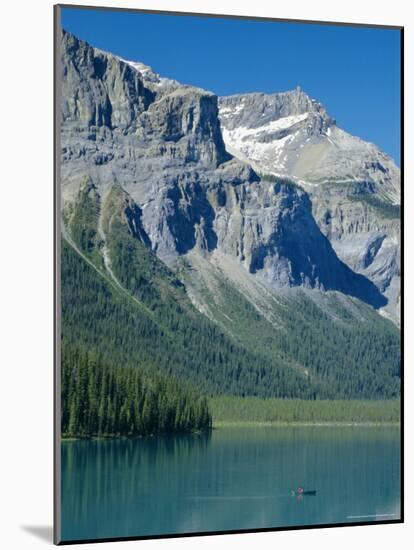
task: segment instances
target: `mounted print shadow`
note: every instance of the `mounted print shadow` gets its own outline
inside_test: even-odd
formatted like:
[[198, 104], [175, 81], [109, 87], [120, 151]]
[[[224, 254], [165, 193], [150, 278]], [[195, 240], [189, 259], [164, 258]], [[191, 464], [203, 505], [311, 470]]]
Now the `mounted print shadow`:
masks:
[[55, 543], [68, 543], [393, 522], [402, 522], [401, 392], [402, 388], [401, 335], [401, 86], [402, 28], [63, 6], [55, 6], [56, 208], [56, 374]]

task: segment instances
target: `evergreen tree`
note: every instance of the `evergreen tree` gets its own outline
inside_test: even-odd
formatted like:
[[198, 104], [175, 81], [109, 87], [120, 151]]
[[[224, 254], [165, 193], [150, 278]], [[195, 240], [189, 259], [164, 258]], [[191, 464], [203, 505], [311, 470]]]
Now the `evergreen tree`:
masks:
[[205, 399], [187, 385], [178, 383], [174, 378], [165, 378], [157, 374], [151, 376], [137, 368], [108, 364], [101, 357], [64, 343], [62, 347], [62, 435], [67, 436], [131, 436], [175, 432], [187, 432], [211, 429], [211, 419]]

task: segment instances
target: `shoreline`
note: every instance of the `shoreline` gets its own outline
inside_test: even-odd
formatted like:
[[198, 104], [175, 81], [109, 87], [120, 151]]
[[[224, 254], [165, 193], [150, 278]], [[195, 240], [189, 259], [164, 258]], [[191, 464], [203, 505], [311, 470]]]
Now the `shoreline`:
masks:
[[232, 421], [221, 421], [213, 422], [213, 429], [232, 427], [311, 427], [396, 427], [400, 426], [400, 421], [381, 421], [377, 422], [371, 421], [354, 421], [356, 422], [348, 421], [346, 422], [342, 421], [316, 421], [312, 422], [304, 421], [294, 421], [290, 422], [284, 421], [255, 421], [236, 420]]
[[[298, 421], [291, 422], [275, 421], [217, 421], [212, 427], [210, 431], [229, 428], [263, 428], [278, 427], [282, 428], [295, 427], [351, 427], [360, 428], [369, 427], [373, 428], [386, 427], [401, 427], [401, 422], [375, 422], [371, 421], [361, 422], [362, 421], [354, 422], [332, 421], [327, 422], [319, 421], [312, 422]], [[203, 435], [209, 432], [193, 431], [195, 432], [180, 432], [140, 435], [128, 436], [124, 435], [112, 436], [84, 436], [80, 437], [72, 436], [61, 436], [60, 442], [81, 441], [127, 440], [190, 435]]]
[[210, 398], [209, 403], [214, 427], [221, 427], [229, 425], [236, 426], [355, 426], [385, 426], [398, 425], [401, 421], [401, 405], [398, 399], [375, 401], [377, 400], [312, 400], [227, 396], [223, 395]]

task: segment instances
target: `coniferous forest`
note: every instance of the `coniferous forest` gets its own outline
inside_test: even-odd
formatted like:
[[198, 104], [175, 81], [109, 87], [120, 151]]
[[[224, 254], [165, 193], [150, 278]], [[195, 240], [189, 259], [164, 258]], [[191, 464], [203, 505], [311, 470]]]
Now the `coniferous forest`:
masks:
[[[333, 298], [333, 309], [330, 313], [322, 309], [303, 293], [289, 299], [287, 307], [281, 302], [275, 312], [282, 319], [283, 328], [276, 328], [265, 320], [243, 296], [223, 282], [220, 294], [227, 310], [238, 326], [216, 323], [198, 311], [190, 301], [184, 283], [148, 248], [144, 235], [137, 232], [137, 221], [132, 222], [123, 210], [123, 195], [117, 187], [112, 188], [103, 213], [93, 187], [87, 185], [81, 192], [66, 220], [70, 233], [69, 241], [63, 238], [61, 261], [62, 296], [62, 433], [67, 436], [120, 435], [128, 436], [209, 429], [211, 425], [211, 414], [206, 398], [223, 395], [309, 400], [390, 399], [399, 397], [400, 377], [399, 338], [398, 329], [361, 303], [357, 320]], [[110, 273], [105, 267], [97, 221], [101, 215], [111, 267]], [[338, 320], [332, 323], [332, 312]]]
[[212, 426], [206, 398], [174, 379], [163, 377], [157, 374], [150, 377], [137, 368], [109, 365], [98, 355], [64, 345], [62, 351], [62, 435], [68, 437], [103, 436], [140, 436], [140, 435], [208, 430]]

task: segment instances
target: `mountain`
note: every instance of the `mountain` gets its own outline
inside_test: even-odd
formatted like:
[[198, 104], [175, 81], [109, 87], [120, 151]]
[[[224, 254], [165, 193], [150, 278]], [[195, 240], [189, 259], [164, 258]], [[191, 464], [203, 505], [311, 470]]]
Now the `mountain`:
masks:
[[63, 257], [62, 270], [63, 337], [71, 343], [102, 350], [107, 357], [189, 379], [205, 391], [243, 395], [323, 397], [379, 397], [399, 394], [399, 331], [375, 311], [387, 305], [387, 299], [365, 274], [358, 273], [341, 259], [317, 222], [309, 192], [297, 182], [269, 174], [263, 175], [254, 165], [234, 157], [223, 137], [218, 98], [210, 92], [161, 77], [142, 63], [127, 61], [97, 49], [64, 31], [61, 38], [62, 76], [61, 164]]
[[312, 212], [322, 233], [329, 239], [339, 258], [355, 271], [364, 275], [372, 281], [389, 302], [382, 312], [398, 323], [399, 319], [400, 281], [400, 171], [391, 159], [374, 145], [351, 135], [339, 128], [322, 105], [298, 88], [294, 91], [267, 95], [256, 93], [238, 95], [220, 98], [220, 118], [227, 150], [256, 169], [258, 173], [271, 174], [281, 177], [287, 177], [306, 190], [312, 203]]
[[[114, 186], [103, 200], [90, 181], [82, 187], [65, 218], [62, 252], [62, 336], [69, 349], [80, 348], [101, 356], [110, 364], [139, 367], [147, 377], [157, 373], [182, 379], [209, 394], [257, 395], [265, 397], [300, 397], [304, 398], [395, 397], [399, 390], [399, 337], [395, 327], [361, 302], [336, 293], [324, 293], [293, 288], [274, 294], [261, 283], [249, 281], [249, 275], [237, 286], [221, 271], [217, 271], [208, 259], [198, 265], [200, 272], [194, 278], [195, 267], [174, 273], [151, 251], [135, 217], [130, 215], [137, 210], [131, 200], [120, 187]], [[196, 295], [201, 307], [195, 308], [192, 302], [195, 281], [198, 286]], [[99, 224], [103, 226], [106, 238], [102, 241]]]
[[239, 155], [244, 155], [249, 162], [255, 163], [259, 170], [279, 175], [292, 177], [308, 189], [328, 183], [344, 184], [352, 182], [359, 187], [360, 193], [364, 190], [374, 193], [383, 200], [392, 204], [400, 204], [400, 173], [393, 160], [375, 146], [349, 134], [337, 126], [335, 120], [329, 116], [324, 107], [298, 87], [294, 91], [267, 95], [255, 93], [238, 95], [220, 98], [220, 117], [225, 143]]

